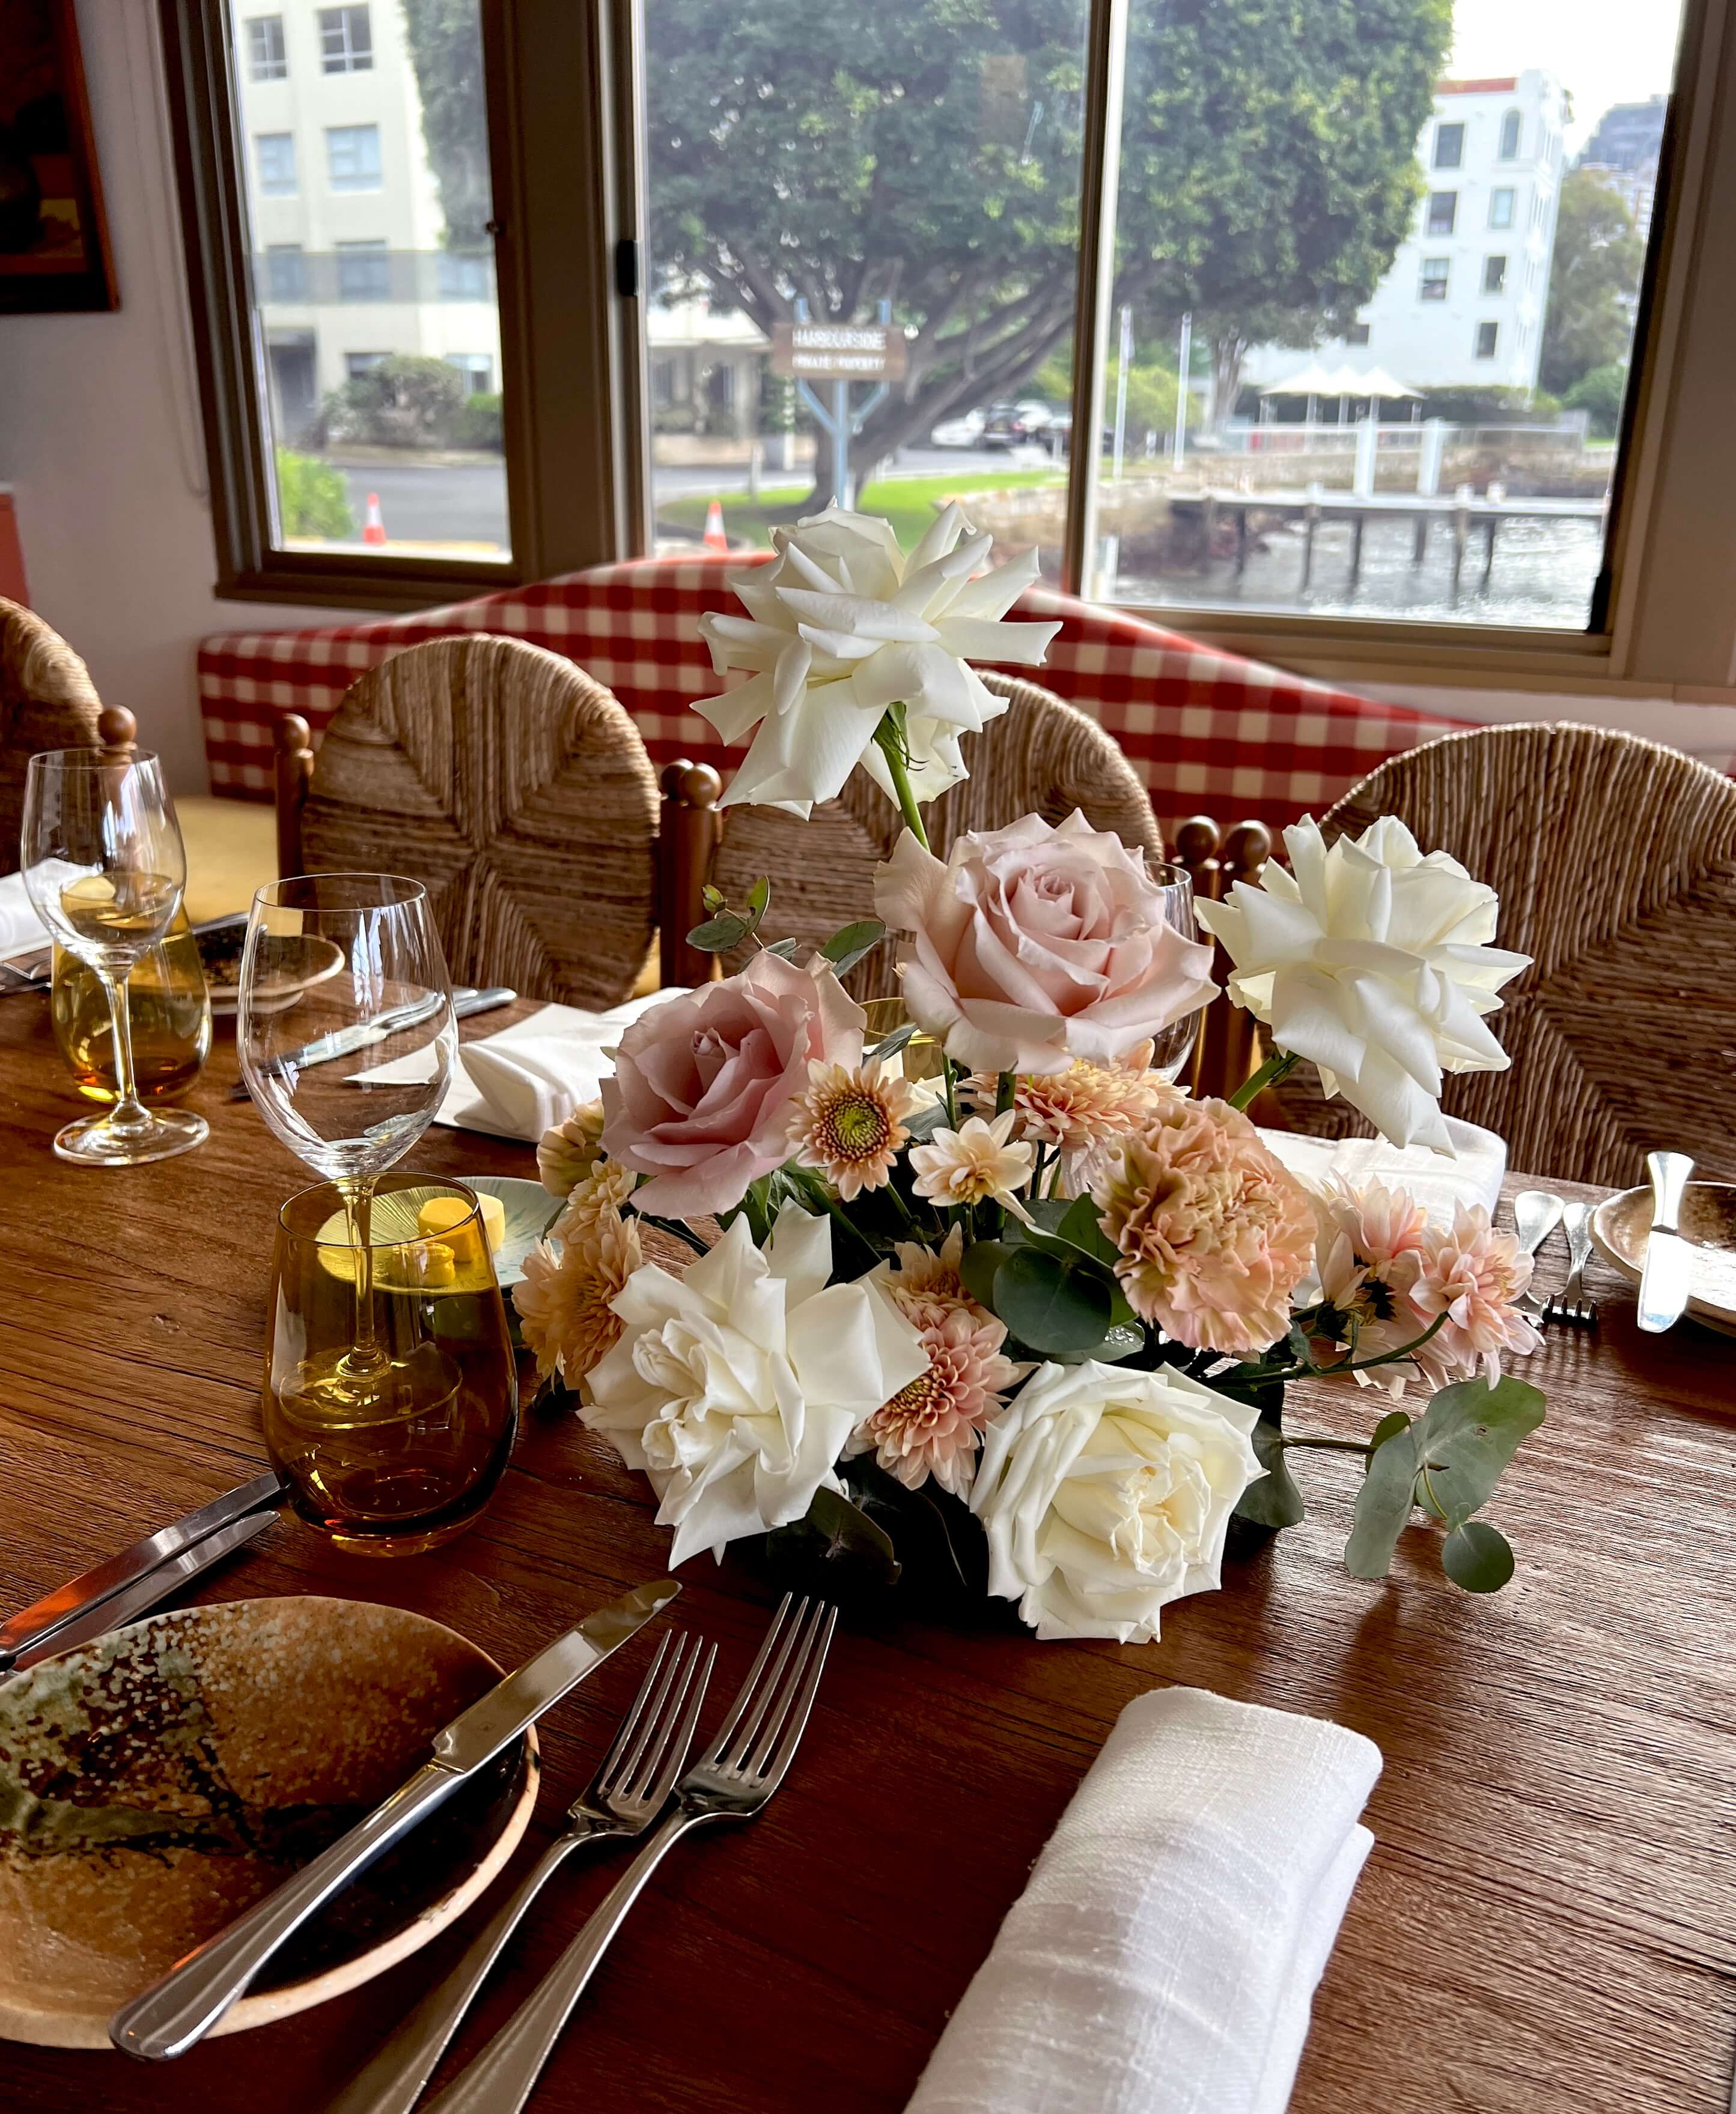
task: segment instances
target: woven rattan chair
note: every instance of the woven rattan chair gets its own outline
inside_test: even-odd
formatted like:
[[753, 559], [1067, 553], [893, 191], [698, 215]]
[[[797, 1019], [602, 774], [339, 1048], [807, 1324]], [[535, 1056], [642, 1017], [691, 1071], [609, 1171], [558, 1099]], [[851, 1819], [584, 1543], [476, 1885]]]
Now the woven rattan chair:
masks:
[[[1092, 824], [1160, 861], [1165, 853], [1147, 790], [1115, 741], [1087, 716], [1035, 684], [987, 672], [982, 680], [1010, 705], [983, 736], [965, 736], [963, 752], [972, 774], [925, 810], [926, 831], [939, 855], [962, 833], [1003, 826], [1033, 812], [1056, 824], [1078, 808]], [[904, 824], [896, 808], [860, 770], [852, 773], [839, 798], [818, 806], [806, 823], [772, 808], [745, 806], [729, 809], [713, 879], [732, 904], [744, 903], [755, 878], [763, 873], [772, 881], [772, 909], [765, 930], [817, 945], [843, 926], [871, 914], [874, 866], [888, 857]], [[877, 949], [845, 981], [859, 1000], [892, 995], [897, 988], [890, 948]], [[734, 955], [725, 958], [728, 969], [741, 965]]]
[[628, 996], [644, 963], [657, 922], [657, 781], [638, 732], [616, 699], [568, 661], [516, 639], [478, 635], [413, 646], [362, 676], [346, 695], [314, 758], [305, 754], [306, 730], [279, 757], [279, 856], [282, 871], [391, 870], [428, 885], [454, 980], [511, 986], [523, 995], [602, 1008]]
[[83, 661], [56, 632], [29, 609], [0, 597], [0, 873], [16, 871], [27, 764], [33, 753], [98, 744], [100, 702]]
[[[1322, 819], [1327, 837], [1363, 830], [1385, 812], [1404, 820], [1424, 849], [1446, 849], [1500, 895], [1499, 944], [1532, 955], [1535, 966], [1508, 986], [1494, 1027], [1513, 1061], [1509, 1071], [1450, 1078], [1442, 1100], [1446, 1110], [1502, 1133], [1514, 1166], [1544, 1176], [1610, 1184], [1641, 1181], [1646, 1151], [1662, 1146], [1692, 1153], [1705, 1174], [1736, 1175], [1736, 785], [1686, 755], [1631, 735], [1576, 725], [1525, 725], [1454, 734], [1386, 763], [1350, 790]], [[1344, 1105], [1321, 1103], [1310, 1067], [1278, 1090], [1285, 1119], [1300, 1128], [1352, 1128], [1329, 1121]]]

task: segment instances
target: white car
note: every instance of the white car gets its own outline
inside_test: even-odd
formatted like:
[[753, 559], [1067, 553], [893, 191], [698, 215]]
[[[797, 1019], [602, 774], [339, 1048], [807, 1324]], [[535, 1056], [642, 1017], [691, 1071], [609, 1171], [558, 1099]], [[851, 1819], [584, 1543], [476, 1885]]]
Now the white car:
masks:
[[987, 413], [980, 408], [970, 410], [959, 417], [944, 421], [933, 428], [929, 436], [929, 445], [939, 448], [972, 448], [978, 444], [987, 423]]

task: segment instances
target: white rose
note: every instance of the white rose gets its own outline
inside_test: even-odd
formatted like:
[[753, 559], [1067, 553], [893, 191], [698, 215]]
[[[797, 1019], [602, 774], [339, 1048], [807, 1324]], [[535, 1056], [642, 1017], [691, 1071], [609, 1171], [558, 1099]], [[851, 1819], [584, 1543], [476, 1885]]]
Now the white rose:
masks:
[[609, 1438], [630, 1467], [646, 1471], [660, 1499], [657, 1523], [675, 1528], [672, 1566], [700, 1551], [800, 1519], [857, 1425], [929, 1366], [918, 1332], [872, 1284], [831, 1284], [831, 1222], [786, 1205], [763, 1253], [753, 1248], [744, 1216], [680, 1279], [653, 1264], [638, 1269], [611, 1303], [624, 1325], [622, 1340], [590, 1371], [584, 1423]]
[[1257, 1412], [1171, 1369], [1143, 1372], [1089, 1361], [1076, 1366], [1043, 1365], [987, 1430], [970, 1502], [988, 1536], [991, 1594], [1019, 1600], [1020, 1616], [1043, 1640], [1088, 1636], [1138, 1644], [1158, 1638], [1161, 1608], [1179, 1597], [1218, 1587], [1229, 1517], [1245, 1487], [1262, 1474], [1249, 1438]]
[[1340, 838], [1329, 850], [1312, 818], [1285, 831], [1292, 872], [1269, 862], [1257, 885], [1238, 881], [1228, 903], [1197, 904], [1198, 921], [1221, 942], [1234, 963], [1230, 995], [1270, 1027], [1274, 1044], [1317, 1064], [1328, 1097], [1340, 1093], [1396, 1146], [1423, 1143], [1444, 1154], [1453, 1150], [1438, 1105], [1443, 1073], [1505, 1069], [1509, 1060], [1482, 1018], [1500, 1009], [1500, 988], [1530, 963], [1530, 958], [1493, 947], [1499, 899], [1445, 852], [1423, 855], [1404, 824], [1386, 816], [1356, 839]]
[[746, 684], [694, 706], [731, 745], [759, 729], [722, 802], [770, 804], [807, 818], [814, 803], [834, 797], [859, 761], [891, 798], [896, 795], [874, 734], [888, 706], [903, 702], [914, 796], [926, 803], [967, 776], [958, 737], [1005, 712], [1007, 702], [987, 689], [964, 657], [1039, 666], [1060, 623], [1006, 624], [999, 620], [1037, 574], [1036, 553], [978, 579], [993, 539], [971, 533], [955, 503], [942, 512], [907, 558], [885, 519], [835, 508], [772, 533], [776, 561], [735, 576], [731, 583], [749, 615], [708, 612], [699, 620], [717, 673], [749, 671]]

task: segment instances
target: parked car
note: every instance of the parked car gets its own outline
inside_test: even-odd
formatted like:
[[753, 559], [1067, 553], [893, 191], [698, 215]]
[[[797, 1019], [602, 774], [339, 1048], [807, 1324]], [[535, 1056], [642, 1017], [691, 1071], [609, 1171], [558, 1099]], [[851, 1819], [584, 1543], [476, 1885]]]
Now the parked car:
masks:
[[1052, 407], [1038, 399], [996, 404], [990, 407], [979, 444], [990, 450], [1008, 450], [1027, 445], [1047, 446], [1047, 437], [1058, 415]]
[[940, 448], [973, 448], [980, 444], [988, 415], [982, 408], [977, 408], [936, 425], [929, 435], [930, 446]]

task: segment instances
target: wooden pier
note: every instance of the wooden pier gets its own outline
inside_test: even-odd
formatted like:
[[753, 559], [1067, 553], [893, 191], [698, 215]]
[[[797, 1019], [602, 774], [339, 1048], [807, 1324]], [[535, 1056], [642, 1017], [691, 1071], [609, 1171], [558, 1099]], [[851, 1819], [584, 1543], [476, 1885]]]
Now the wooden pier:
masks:
[[1413, 523], [1413, 565], [1420, 567], [1424, 561], [1431, 525], [1438, 519], [1448, 523], [1453, 538], [1452, 591], [1459, 593], [1473, 529], [1481, 529], [1484, 540], [1481, 583], [1486, 585], [1491, 573], [1499, 529], [1503, 523], [1523, 519], [1605, 521], [1609, 499], [1471, 497], [1407, 493], [1357, 494], [1323, 491], [1253, 492], [1207, 488], [1203, 493], [1171, 496], [1172, 512], [1200, 517], [1209, 554], [1219, 519], [1233, 518], [1236, 533], [1235, 575], [1246, 568], [1251, 515], [1257, 512], [1303, 523], [1304, 532], [1301, 590], [1306, 592], [1312, 582], [1317, 530], [1323, 521], [1346, 521], [1352, 526], [1349, 586], [1353, 593], [1360, 581], [1365, 528], [1371, 519], [1405, 519]]

